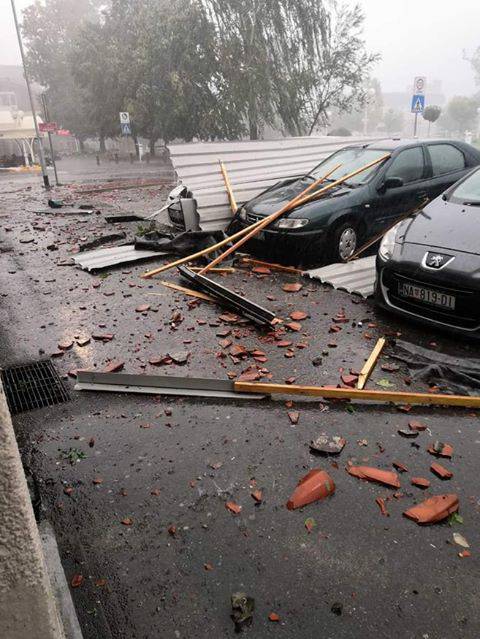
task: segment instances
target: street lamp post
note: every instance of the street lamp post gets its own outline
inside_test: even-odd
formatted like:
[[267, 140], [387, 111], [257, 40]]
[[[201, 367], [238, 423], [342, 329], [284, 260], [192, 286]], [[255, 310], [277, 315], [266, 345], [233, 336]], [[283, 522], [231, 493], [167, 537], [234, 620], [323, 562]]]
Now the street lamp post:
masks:
[[22, 40], [14, 0], [11, 0], [12, 9], [18, 41], [24, 72], [25, 79], [31, 107], [35, 131], [38, 142], [40, 162], [42, 171], [44, 186], [46, 189], [50, 189], [49, 179], [45, 159], [42, 141], [40, 134], [36, 113], [27, 70]]
[[367, 91], [364, 108], [364, 117], [363, 121], [364, 127], [363, 133], [366, 137], [368, 133], [368, 109], [371, 99], [376, 95], [375, 90], [371, 86]]

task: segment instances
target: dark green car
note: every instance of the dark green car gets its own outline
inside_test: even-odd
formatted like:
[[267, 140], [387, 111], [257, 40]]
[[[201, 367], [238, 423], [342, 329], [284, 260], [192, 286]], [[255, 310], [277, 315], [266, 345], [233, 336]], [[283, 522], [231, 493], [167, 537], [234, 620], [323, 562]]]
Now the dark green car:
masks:
[[389, 153], [388, 159], [333, 188], [318, 200], [307, 203], [282, 216], [245, 245], [250, 252], [262, 258], [295, 265], [308, 266], [345, 261], [368, 239], [380, 233], [409, 211], [428, 199], [433, 199], [464, 175], [469, 169], [480, 164], [480, 152], [465, 142], [449, 140], [399, 140], [391, 139], [363, 145], [352, 145], [333, 154], [318, 165], [307, 175], [284, 180], [274, 185], [241, 207], [227, 229], [229, 235], [277, 211], [305, 189], [315, 180], [329, 173], [335, 166], [340, 165], [325, 181], [326, 185]]

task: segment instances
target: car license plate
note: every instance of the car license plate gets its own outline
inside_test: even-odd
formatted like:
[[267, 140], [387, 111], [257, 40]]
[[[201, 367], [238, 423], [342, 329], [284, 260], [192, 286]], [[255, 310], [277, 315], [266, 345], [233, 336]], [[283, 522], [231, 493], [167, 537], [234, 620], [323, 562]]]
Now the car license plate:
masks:
[[399, 283], [399, 294], [403, 297], [411, 298], [424, 303], [444, 308], [451, 310], [455, 310], [455, 297], [447, 294], [409, 283]]

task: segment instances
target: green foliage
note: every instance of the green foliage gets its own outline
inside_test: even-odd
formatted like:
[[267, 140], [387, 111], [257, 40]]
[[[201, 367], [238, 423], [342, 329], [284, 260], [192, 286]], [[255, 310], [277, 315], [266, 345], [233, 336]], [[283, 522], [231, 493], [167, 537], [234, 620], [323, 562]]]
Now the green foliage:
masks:
[[460, 132], [462, 133], [466, 130], [476, 128], [478, 102], [474, 97], [460, 96], [456, 96], [451, 99], [447, 105], [445, 116], [442, 116], [440, 123], [448, 130], [452, 132]]
[[429, 123], [433, 123], [437, 121], [440, 116], [442, 112], [441, 107], [433, 105], [428, 105], [430, 106], [425, 107], [423, 114], [423, 118], [429, 122]]
[[53, 117], [81, 138], [94, 135], [101, 139], [119, 134], [118, 111], [128, 110], [132, 116], [135, 134], [149, 138], [152, 153], [156, 139], [235, 139], [249, 132], [251, 139], [259, 136], [263, 125], [282, 127], [288, 134], [302, 134], [312, 130], [326, 118], [327, 109], [333, 106], [341, 112], [363, 102], [368, 70], [377, 57], [367, 54], [361, 35], [364, 17], [358, 6], [352, 8], [319, 0], [132, 0], [46, 0], [34, 4], [24, 12], [24, 35], [29, 54], [29, 64], [34, 78], [46, 87]]

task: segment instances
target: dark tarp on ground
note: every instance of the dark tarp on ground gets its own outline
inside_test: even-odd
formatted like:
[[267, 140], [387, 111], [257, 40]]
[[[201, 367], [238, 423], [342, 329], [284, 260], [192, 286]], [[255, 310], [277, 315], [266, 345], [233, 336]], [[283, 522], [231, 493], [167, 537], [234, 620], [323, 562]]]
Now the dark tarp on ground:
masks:
[[396, 340], [395, 345], [390, 354], [391, 357], [407, 364], [411, 375], [412, 379], [419, 379], [426, 382], [449, 388], [451, 391], [462, 394], [470, 394], [471, 389], [480, 389], [480, 359], [459, 358], [431, 350], [400, 340]]
[[154, 231], [145, 234], [145, 236], [135, 238], [135, 248], [139, 250], [148, 250], [172, 253], [182, 256], [187, 256], [195, 252], [200, 251], [221, 241], [226, 237], [223, 231], [215, 231], [211, 232], [203, 231], [188, 231], [175, 235], [158, 231]]

